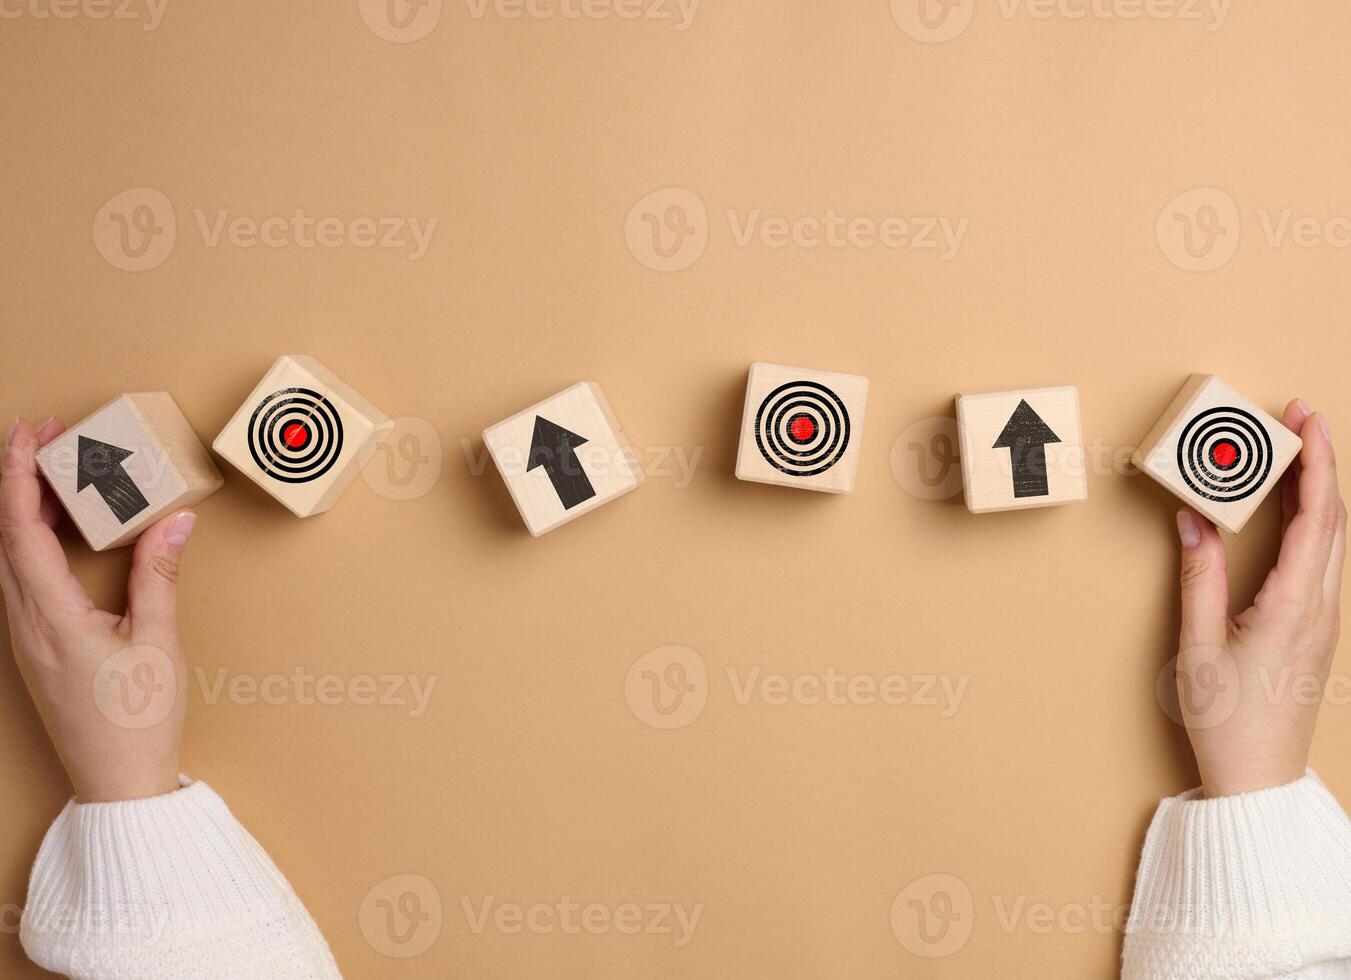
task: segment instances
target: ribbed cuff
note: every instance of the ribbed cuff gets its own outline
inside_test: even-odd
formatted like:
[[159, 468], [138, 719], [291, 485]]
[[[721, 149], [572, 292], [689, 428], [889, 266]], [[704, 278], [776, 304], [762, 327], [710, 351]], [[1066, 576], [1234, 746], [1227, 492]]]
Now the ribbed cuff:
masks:
[[1199, 789], [1161, 802], [1148, 832], [1138, 873], [1125, 944], [1123, 979], [1191, 977], [1259, 978], [1287, 974], [1317, 963], [1351, 957], [1351, 821], [1312, 770], [1305, 777], [1287, 785], [1232, 797], [1203, 799]]
[[273, 862], [207, 784], [184, 779], [184, 788], [162, 796], [122, 802], [84, 804], [68, 803], [45, 837], [32, 872], [19, 935], [27, 953], [38, 964], [74, 977], [172, 977], [223, 976], [331, 977], [339, 975], [320, 933]]

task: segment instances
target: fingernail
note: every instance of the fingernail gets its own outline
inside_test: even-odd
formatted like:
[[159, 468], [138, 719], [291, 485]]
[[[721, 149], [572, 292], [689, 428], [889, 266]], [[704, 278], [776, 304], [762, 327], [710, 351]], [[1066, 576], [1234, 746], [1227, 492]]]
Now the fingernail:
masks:
[[166, 536], [166, 542], [171, 548], [180, 549], [185, 545], [195, 525], [196, 515], [189, 511], [178, 515], [171, 523]]
[[1330, 426], [1325, 415], [1321, 413], [1318, 416], [1319, 423], [1325, 437], [1330, 441], [1332, 437], [1331, 436]]
[[35, 432], [40, 433], [49, 425], [55, 421], [55, 416], [48, 416], [43, 422], [36, 427]]
[[7, 444], [11, 442], [14, 433], [21, 421], [21, 417], [16, 417], [11, 425], [7, 435], [6, 442]]
[[1313, 411], [1310, 405], [1302, 397], [1296, 401], [1298, 407], [1305, 417], [1311, 415]]
[[1200, 545], [1201, 541], [1200, 529], [1194, 517], [1190, 512], [1182, 511], [1177, 514], [1177, 524], [1179, 536], [1184, 549], [1191, 549]]

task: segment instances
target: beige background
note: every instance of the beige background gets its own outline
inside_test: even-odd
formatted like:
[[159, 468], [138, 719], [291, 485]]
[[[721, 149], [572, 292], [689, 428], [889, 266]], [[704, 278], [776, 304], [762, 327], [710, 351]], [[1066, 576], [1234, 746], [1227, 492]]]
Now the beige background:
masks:
[[[1077, 913], [1128, 902], [1136, 854], [1156, 799], [1195, 782], [1185, 740], [1152, 693], [1175, 631], [1173, 501], [1151, 481], [1098, 467], [1086, 505], [982, 517], [916, 496], [909, 435], [892, 447], [913, 422], [950, 413], [954, 391], [1065, 383], [1080, 387], [1086, 439], [1123, 459], [1192, 370], [1214, 371], [1271, 411], [1301, 393], [1347, 431], [1348, 251], [1280, 217], [1349, 215], [1346, 58], [1351, 12], [1335, 5], [1235, 5], [1221, 26], [1171, 16], [1039, 18], [997, 3], [957, 6], [946, 44], [913, 39], [905, 0], [848, 4], [704, 3], [685, 32], [662, 20], [508, 18], [456, 2], [423, 8], [414, 43], [387, 42], [378, 4], [332, 3], [170, 2], [162, 20], [38, 19], [25, 0], [0, 21], [0, 243], [5, 415], [80, 417], [122, 391], [168, 388], [204, 439], [212, 438], [279, 353], [310, 353], [444, 450], [439, 479], [412, 501], [382, 478], [357, 482], [332, 513], [301, 522], [236, 472], [202, 508], [183, 583], [182, 624], [192, 663], [216, 676], [411, 674], [438, 679], [425, 715], [398, 706], [207, 703], [195, 677], [185, 765], [217, 788], [290, 876], [351, 977], [1111, 977], [1120, 936]], [[580, 379], [597, 379], [653, 471], [662, 446], [703, 452], [692, 482], [654, 472], [641, 490], [539, 540], [530, 539], [496, 473], [475, 476], [482, 428]], [[868, 375], [871, 387], [857, 491], [844, 499], [740, 482], [732, 474], [747, 364], [757, 359]], [[12, 935], [31, 857], [69, 789], [9, 658], [0, 659], [2, 974], [33, 977]], [[472, 933], [460, 902], [703, 903], [695, 940], [678, 949], [671, 936]], [[766, 673], [943, 674], [970, 682], [955, 716], [923, 705], [739, 704], [726, 669]], [[211, 228], [222, 207], [232, 215], [437, 218], [425, 256], [398, 249], [208, 246], [193, 211]], [[762, 216], [943, 216], [969, 222], [960, 249], [737, 246], [736, 231], [757, 208]], [[641, 722], [625, 697], [628, 670], [647, 650], [686, 646], [707, 666], [707, 705], [688, 726], [662, 731]], [[920, 959], [892, 935], [890, 907], [909, 881], [950, 874], [971, 892], [970, 939], [950, 956]], [[427, 889], [438, 890], [444, 916], [421, 957], [391, 960], [362, 935], [358, 913], [373, 888]], [[682, 239], [703, 253], [688, 268], [654, 272], [634, 204], [670, 186], [694, 191], [710, 218]], [[146, 186], [176, 215], [177, 236], [119, 264], [105, 201]], [[1351, 799], [1351, 709], [1326, 709], [1313, 759], [1336, 792]], [[1250, 597], [1275, 551], [1276, 513], [1265, 507], [1232, 548], [1237, 597]], [[77, 573], [103, 603], [119, 604], [128, 553], [94, 556], [67, 533]], [[1177, 206], [1214, 234], [1186, 253], [1170, 200], [1200, 186]], [[1040, 931], [1042, 903], [1070, 927]]]

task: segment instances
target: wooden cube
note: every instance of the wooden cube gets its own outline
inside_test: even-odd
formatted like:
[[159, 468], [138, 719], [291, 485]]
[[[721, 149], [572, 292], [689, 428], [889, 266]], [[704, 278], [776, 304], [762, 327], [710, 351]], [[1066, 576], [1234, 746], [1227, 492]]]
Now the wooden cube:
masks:
[[530, 533], [537, 537], [638, 487], [645, 480], [640, 465], [598, 385], [583, 381], [483, 431], [483, 439]]
[[330, 510], [393, 426], [393, 422], [350, 386], [309, 355], [285, 356], [276, 361], [213, 443], [213, 449], [298, 516], [304, 517]]
[[1213, 375], [1193, 374], [1131, 457], [1133, 463], [1216, 524], [1232, 533], [1238, 533], [1302, 448], [1301, 439], [1273, 417]]
[[37, 455], [38, 466], [93, 551], [131, 544], [145, 528], [176, 509], [192, 506], [219, 488], [224, 479], [168, 392], [122, 394], [42, 448]]
[[757, 362], [750, 366], [735, 473], [738, 479], [845, 495], [853, 491], [860, 454], [869, 383], [868, 378]]
[[1065, 386], [957, 395], [956, 406], [965, 499], [969, 511], [979, 513], [1051, 506], [1087, 499], [1087, 476], [1077, 388]]

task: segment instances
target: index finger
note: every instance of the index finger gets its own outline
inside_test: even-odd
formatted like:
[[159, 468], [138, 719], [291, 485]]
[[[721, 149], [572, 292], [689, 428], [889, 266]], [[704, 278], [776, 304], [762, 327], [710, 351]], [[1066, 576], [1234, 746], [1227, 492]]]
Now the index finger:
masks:
[[42, 489], [35, 460], [38, 438], [30, 423], [19, 418], [11, 429], [0, 475], [0, 538], [10, 567], [21, 589], [32, 596], [40, 610], [51, 616], [82, 613], [92, 608], [92, 603], [70, 571], [64, 552], [54, 532], [42, 518]]

